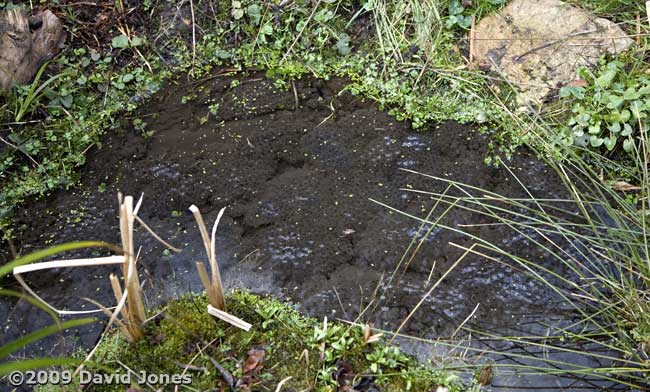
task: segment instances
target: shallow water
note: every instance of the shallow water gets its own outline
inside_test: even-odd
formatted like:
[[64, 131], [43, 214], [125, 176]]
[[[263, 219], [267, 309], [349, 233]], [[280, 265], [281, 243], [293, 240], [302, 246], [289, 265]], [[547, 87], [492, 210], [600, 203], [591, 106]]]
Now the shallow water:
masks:
[[[410, 189], [444, 192], [444, 184], [399, 169], [406, 168], [471, 184], [509, 196], [523, 196], [523, 190], [505, 171], [483, 165], [487, 140], [470, 127], [449, 123], [418, 132], [348, 94], [340, 94], [344, 81], [297, 81], [298, 108], [292, 91], [280, 91], [259, 74], [239, 77], [239, 87], [230, 88], [233, 77], [216, 77], [202, 83], [170, 87], [145, 106], [140, 115], [154, 135], [147, 139], [132, 129], [128, 120], [103, 142], [103, 148], [90, 152], [80, 187], [31, 203], [17, 218], [17, 245], [24, 253], [55, 243], [86, 239], [118, 242], [116, 192], [145, 196], [140, 216], [163, 237], [184, 251], [170, 255], [142, 229], [135, 240], [142, 246], [141, 264], [148, 302], [155, 304], [189, 290], [202, 290], [193, 263], [205, 259], [200, 237], [188, 207], [196, 203], [209, 223], [223, 206], [228, 208], [218, 231], [218, 256], [226, 286], [283, 296], [311, 315], [352, 320], [372, 301], [371, 310], [362, 317], [382, 329], [395, 330], [429, 288], [463, 253], [449, 242], [469, 247], [472, 241], [462, 235], [436, 227], [425, 237], [416, 221], [372, 202], [371, 198], [416, 216], [426, 217], [436, 202], [430, 196], [414, 193]], [[528, 335], [547, 331], [543, 323], [566, 323], [568, 311], [543, 284], [505, 265], [470, 255], [459, 264], [425, 301], [402, 332], [430, 339], [446, 338], [478, 307], [467, 324], [474, 328]], [[113, 300], [107, 277], [112, 268], [93, 268], [55, 271], [28, 277], [41, 295], [56, 305], [76, 309], [93, 307], [81, 298], [88, 297], [109, 305]], [[508, 164], [536, 197], [558, 197], [564, 188], [548, 169], [524, 150]], [[524, 239], [502, 227], [486, 226], [465, 229], [473, 234], [507, 247], [513, 253], [543, 262], [548, 258]], [[598, 390], [596, 386], [553, 377], [514, 376], [496, 372], [494, 383], [498, 390], [545, 389], [582, 385], [585, 390]], [[4, 340], [50, 322], [25, 303], [0, 303], [10, 317]], [[452, 210], [440, 221], [450, 227], [487, 222], [485, 218], [462, 210]], [[406, 270], [398, 270], [394, 280], [387, 282], [413, 238], [424, 243]], [[74, 332], [80, 340], [52, 346], [55, 351], [77, 344], [88, 347], [95, 342], [100, 326]], [[442, 349], [403, 341], [404, 345], [425, 359], [435, 359]], [[572, 363], [588, 363], [589, 359], [574, 354], [567, 359]], [[182, 105], [181, 98], [194, 92], [199, 98]], [[219, 114], [211, 115], [207, 106], [219, 101]], [[439, 206], [432, 215], [435, 220], [445, 208]]]

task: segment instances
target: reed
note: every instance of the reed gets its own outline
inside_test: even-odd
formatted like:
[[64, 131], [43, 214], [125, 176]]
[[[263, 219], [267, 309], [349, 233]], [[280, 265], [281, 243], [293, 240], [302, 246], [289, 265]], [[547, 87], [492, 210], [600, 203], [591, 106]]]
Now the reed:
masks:
[[195, 205], [191, 205], [189, 208], [193, 215], [197, 223], [209, 262], [211, 272], [210, 277], [204, 262], [196, 262], [197, 271], [204, 287], [210, 303], [213, 307], [221, 311], [225, 311], [225, 297], [218, 264], [216, 256], [216, 232], [218, 224], [226, 208], [220, 210], [213, 226], [211, 236], [208, 235], [208, 232], [199, 208]]

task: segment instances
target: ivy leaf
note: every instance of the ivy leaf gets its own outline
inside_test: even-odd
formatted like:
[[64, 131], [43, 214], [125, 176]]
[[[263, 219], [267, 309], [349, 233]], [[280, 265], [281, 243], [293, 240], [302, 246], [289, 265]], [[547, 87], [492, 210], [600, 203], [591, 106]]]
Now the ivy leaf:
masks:
[[604, 139], [594, 135], [592, 135], [589, 139], [590, 145], [593, 147], [599, 147], [603, 144], [604, 140]]
[[629, 110], [625, 109], [620, 112], [620, 121], [624, 123], [626, 123], [630, 120], [631, 116], [631, 114]]
[[610, 95], [609, 98], [609, 103], [607, 104], [607, 108], [612, 109], [618, 109], [624, 102], [624, 98], [620, 96], [616, 95]]
[[241, 19], [244, 15], [244, 10], [243, 10], [240, 8], [235, 8], [234, 10], [233, 8], [232, 14], [235, 20], [237, 20]]
[[458, 15], [463, 13], [464, 9], [464, 8], [460, 2], [461, 1], [456, 0], [452, 0], [448, 7], [449, 15]]
[[621, 131], [621, 136], [625, 136], [626, 137], [632, 135], [633, 131], [633, 128], [627, 123], [625, 123], [623, 129], [622, 133]]
[[130, 46], [134, 47], [142, 45], [144, 42], [145, 41], [141, 38], [137, 36], [135, 36], [131, 39]]
[[123, 34], [122, 34], [118, 36], [117, 36], [112, 39], [112, 46], [115, 48], [119, 49], [123, 49], [129, 47], [129, 41], [127, 36]]
[[273, 32], [273, 27], [268, 23], [261, 28], [260, 33], [264, 35], [271, 35]]
[[639, 99], [641, 94], [633, 88], [629, 87], [624, 93], [623, 98], [626, 100], [634, 100]]
[[67, 95], [59, 97], [61, 103], [64, 107], [68, 109], [72, 106], [73, 100], [73, 96], [70, 94]]
[[621, 130], [621, 126], [619, 122], [614, 122], [614, 123], [608, 126], [608, 130], [611, 130], [609, 131], [616, 134], [619, 133]]
[[615, 135], [611, 135], [608, 137], [604, 138], [604, 144], [608, 151], [612, 151], [614, 148], [616, 144], [617, 139]]
[[260, 23], [261, 17], [261, 9], [259, 5], [257, 4], [253, 4], [249, 6], [248, 7], [246, 12], [253, 22], [257, 25]]
[[472, 17], [468, 16], [459, 15], [458, 20], [458, 25], [461, 27], [466, 29], [470, 27], [471, 25], [471, 18]]
[[624, 140], [623, 147], [624, 151], [631, 153], [634, 149], [634, 142], [631, 138], [627, 138], [629, 139]]
[[596, 79], [595, 82], [600, 88], [605, 89], [607, 88], [611, 85], [617, 74], [617, 69], [613, 68], [609, 68], [603, 72], [601, 76]]
[[337, 51], [338, 50], [340, 54], [344, 56], [349, 54], [351, 51], [349, 44], [350, 42], [350, 36], [344, 33], [339, 36], [336, 46]]

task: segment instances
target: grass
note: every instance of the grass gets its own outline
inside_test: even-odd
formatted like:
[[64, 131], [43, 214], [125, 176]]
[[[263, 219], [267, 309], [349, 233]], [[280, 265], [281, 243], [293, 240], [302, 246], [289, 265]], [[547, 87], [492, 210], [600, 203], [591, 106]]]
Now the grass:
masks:
[[[102, 364], [102, 369], [87, 368], [94, 373], [105, 374], [136, 373], [189, 375], [192, 383], [187, 387], [208, 390], [216, 387], [227, 388], [229, 383], [237, 381], [257, 390], [295, 390], [334, 391], [344, 385], [356, 385], [361, 382], [375, 384], [385, 391], [426, 391], [445, 386], [449, 392], [465, 390], [458, 378], [440, 369], [421, 364], [392, 347], [380, 342], [366, 343], [363, 328], [304, 317], [289, 305], [276, 300], [237, 291], [230, 294], [227, 299], [229, 313], [253, 323], [254, 327], [248, 332], [228, 325], [211, 317], [204, 311], [210, 300], [204, 295], [187, 295], [169, 302], [145, 328], [146, 338], [133, 345], [116, 333], [103, 336], [95, 352], [94, 361]], [[94, 391], [123, 391], [124, 385], [93, 386]], [[44, 386], [36, 391], [62, 390], [57, 386]], [[76, 390], [76, 385], [69, 385], [68, 390]], [[156, 388], [155, 383], [146, 387]]]
[[[464, 234], [476, 243], [471, 247], [462, 247], [465, 251], [499, 263], [505, 263], [544, 283], [573, 311], [578, 320], [562, 327], [550, 326], [546, 337], [505, 336], [479, 331], [471, 331], [478, 339], [501, 340], [547, 350], [597, 358], [606, 362], [602, 367], [585, 367], [540, 356], [522, 356], [536, 364], [523, 367], [530, 372], [546, 372], [557, 374], [589, 375], [601, 380], [614, 381], [639, 389], [647, 388], [650, 383], [650, 364], [647, 359], [650, 354], [650, 242], [649, 230], [650, 158], [648, 135], [644, 128], [639, 134], [635, 153], [636, 171], [642, 175], [637, 189], [623, 194], [612, 182], [604, 181], [611, 174], [594, 171], [593, 161], [608, 159], [591, 150], [576, 150], [566, 146], [559, 158], [557, 145], [548, 143], [548, 136], [559, 130], [542, 122], [513, 116], [513, 121], [537, 125], [530, 129], [539, 151], [550, 158], [546, 162], [565, 183], [568, 197], [561, 199], [538, 199], [523, 183], [519, 182], [527, 197], [516, 199], [444, 178], [428, 176], [431, 180], [444, 182], [452, 192], [434, 193], [423, 190], [405, 190], [429, 195], [444, 206], [468, 210], [491, 219], [489, 225], [506, 226], [533, 246], [543, 250], [548, 259], [542, 263], [514, 254], [500, 243], [492, 243], [469, 233], [472, 225], [458, 227], [446, 226], [431, 217], [411, 217], [432, 225]], [[590, 350], [585, 352], [579, 348], [579, 343], [591, 345]], [[517, 182], [516, 174], [511, 171], [513, 177]], [[588, 164], [584, 156], [590, 156]]]

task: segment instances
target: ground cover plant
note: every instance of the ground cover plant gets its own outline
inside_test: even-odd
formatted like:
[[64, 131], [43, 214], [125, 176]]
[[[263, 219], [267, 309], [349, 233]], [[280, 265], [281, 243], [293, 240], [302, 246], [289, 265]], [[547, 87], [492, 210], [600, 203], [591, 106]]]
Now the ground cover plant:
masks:
[[[103, 365], [98, 369], [89, 368], [93, 373], [118, 374], [128, 372], [154, 374], [169, 374], [188, 375], [190, 382], [185, 387], [201, 390], [216, 388], [236, 388], [240, 390], [308, 390], [321, 391], [348, 390], [355, 386], [361, 391], [376, 388], [387, 391], [413, 391], [434, 390], [457, 391], [466, 390], [458, 377], [444, 370], [421, 364], [398, 349], [369, 338], [363, 327], [329, 321], [320, 321], [302, 316], [288, 304], [244, 292], [236, 291], [228, 296], [228, 311], [256, 325], [252, 331], [244, 331], [216, 320], [204, 311], [209, 301], [205, 295], [187, 295], [171, 301], [160, 310], [159, 317], [145, 325], [145, 338], [135, 344], [131, 344], [118, 334], [104, 336], [94, 354], [93, 361]], [[124, 385], [93, 386], [90, 390], [103, 391], [124, 390]], [[60, 386], [51, 385], [36, 389], [40, 391], [61, 390]], [[160, 385], [138, 385], [134, 382], [133, 388], [154, 388]], [[73, 384], [65, 388], [76, 390], [77, 386]]]
[[[566, 280], [558, 291], [581, 295], [581, 300], [572, 300], [577, 311], [585, 313], [582, 323], [557, 333], [575, 339], [588, 339], [611, 348], [624, 359], [622, 379], [634, 387], [648, 380], [636, 374], [647, 368], [648, 338], [648, 237], [647, 233], [648, 157], [647, 146], [648, 78], [646, 74], [647, 24], [638, 21], [645, 13], [644, 3], [635, 1], [571, 1], [619, 23], [639, 40], [631, 51], [616, 58], [603, 58], [599, 70], [578, 72], [585, 84], [557, 89], [558, 98], [538, 115], [515, 113], [513, 88], [497, 74], [485, 74], [467, 62], [468, 36], [472, 16], [477, 19], [503, 6], [506, 1], [494, 0], [363, 1], [335, 0], [267, 2], [246, 0], [227, 2], [191, 1], [116, 2], [95, 8], [64, 1], [48, 5], [65, 18], [71, 38], [67, 51], [44, 66], [31, 85], [16, 87], [0, 99], [0, 225], [5, 239], [11, 238], [11, 213], [26, 199], [73, 185], [90, 149], [101, 144], [101, 135], [131, 121], [147, 135], [146, 119], [131, 118], [134, 109], [173, 75], [186, 74], [198, 79], [207, 77], [220, 66], [232, 71], [257, 68], [266, 70], [279, 87], [291, 88], [291, 80], [307, 73], [324, 79], [335, 75], [350, 78], [349, 91], [372, 100], [398, 120], [409, 121], [418, 129], [438, 121], [452, 120], [479, 123], [491, 134], [495, 155], [486, 157], [491, 164], [503, 160], [518, 146], [526, 144], [548, 159], [564, 177], [585, 222], [577, 227], [548, 212], [544, 203], [533, 199], [522, 202], [498, 199], [540, 213], [535, 224], [547, 227], [536, 234], [551, 232], [573, 242], [582, 257], [573, 259], [556, 252], [560, 262], [594, 263], [574, 271], [576, 281]], [[515, 227], [474, 194], [462, 200], [486, 209], [489, 216]], [[104, 33], [93, 36], [87, 32], [90, 18], [98, 17]], [[147, 27], [142, 21], [147, 15], [173, 15]], [[594, 280], [601, 285], [582, 288], [580, 282]], [[594, 369], [611, 377], [617, 369]], [[528, 260], [513, 260], [536, 271]], [[554, 243], [539, 243], [553, 251]]]

